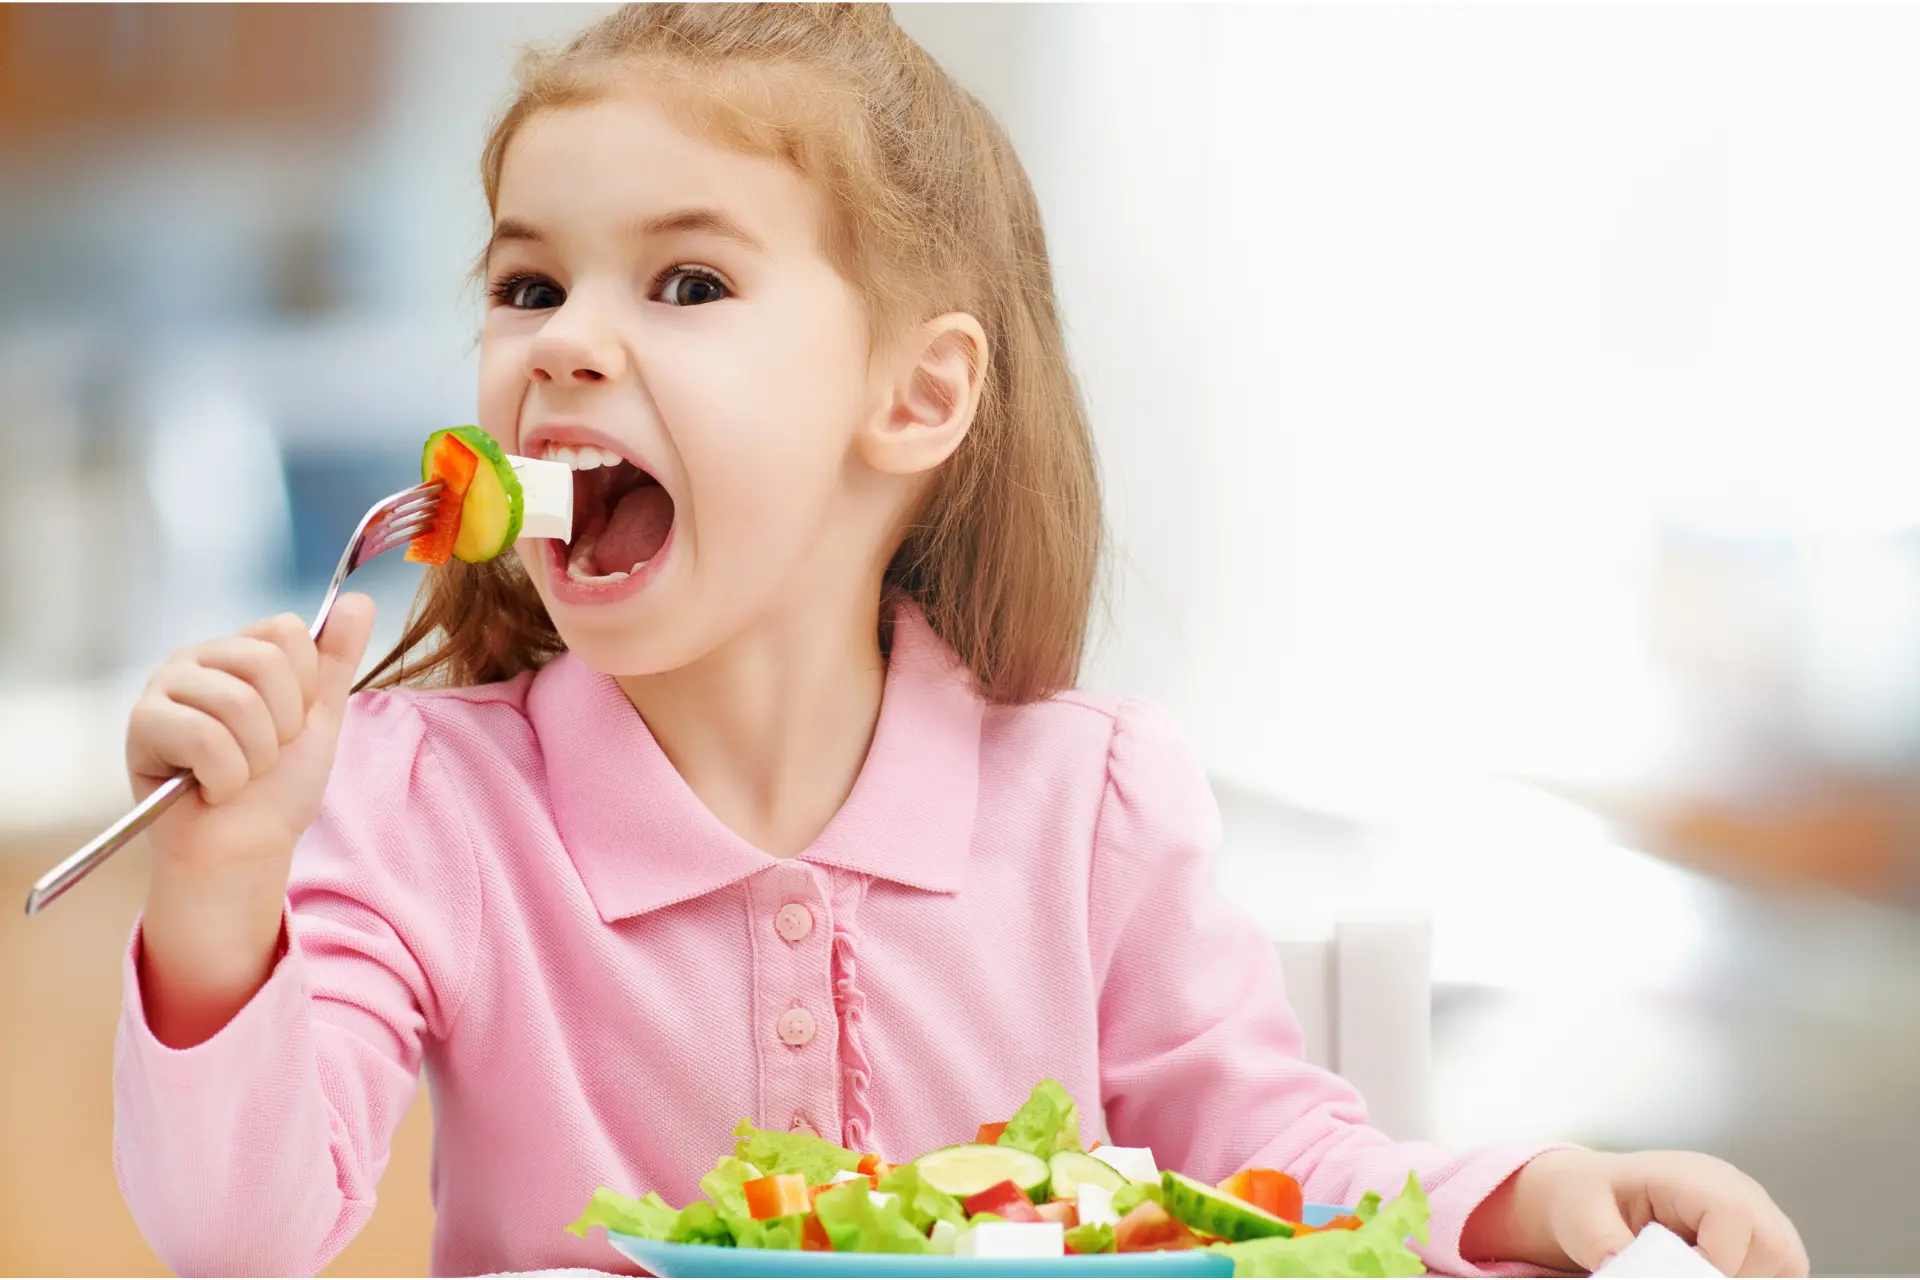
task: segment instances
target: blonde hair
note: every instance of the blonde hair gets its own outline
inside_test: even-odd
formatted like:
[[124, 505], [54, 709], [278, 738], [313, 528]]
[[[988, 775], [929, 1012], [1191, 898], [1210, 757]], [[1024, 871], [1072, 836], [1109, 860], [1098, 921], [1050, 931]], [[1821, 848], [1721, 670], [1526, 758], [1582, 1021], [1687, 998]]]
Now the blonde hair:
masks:
[[[517, 132], [534, 114], [645, 87], [687, 123], [722, 144], [790, 163], [828, 196], [823, 251], [865, 301], [877, 343], [948, 311], [970, 312], [984, 328], [990, 352], [976, 418], [961, 445], [937, 471], [886, 573], [887, 588], [911, 597], [991, 702], [1022, 703], [1046, 697], [1075, 683], [1086, 639], [1102, 544], [1099, 484], [1092, 439], [1068, 362], [1039, 211], [1026, 175], [999, 123], [902, 31], [882, 4], [647, 4], [625, 6], [586, 30], [558, 53], [523, 56], [517, 95], [492, 130], [481, 163], [489, 210], [495, 212], [504, 155]], [[402, 640], [363, 683], [487, 683], [537, 667], [565, 648], [516, 557], [476, 565], [453, 562], [428, 572]]]

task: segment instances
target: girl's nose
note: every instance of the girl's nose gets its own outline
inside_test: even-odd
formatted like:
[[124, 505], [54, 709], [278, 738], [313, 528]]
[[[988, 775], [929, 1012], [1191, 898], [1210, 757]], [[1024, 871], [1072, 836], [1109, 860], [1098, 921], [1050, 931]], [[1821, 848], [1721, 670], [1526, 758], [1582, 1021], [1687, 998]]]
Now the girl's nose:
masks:
[[527, 375], [531, 380], [571, 384], [591, 383], [617, 378], [624, 370], [625, 361], [621, 346], [614, 336], [602, 326], [589, 327], [584, 317], [569, 317], [564, 306], [542, 329], [529, 351]]

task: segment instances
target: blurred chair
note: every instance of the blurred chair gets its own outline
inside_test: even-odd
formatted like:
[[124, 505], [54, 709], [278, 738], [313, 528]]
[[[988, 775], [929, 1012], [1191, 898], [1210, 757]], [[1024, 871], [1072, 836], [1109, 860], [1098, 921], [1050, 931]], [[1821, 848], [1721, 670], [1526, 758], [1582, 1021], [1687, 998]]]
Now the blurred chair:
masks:
[[1429, 1141], [1432, 1137], [1431, 973], [1432, 923], [1427, 913], [1409, 910], [1340, 912], [1326, 929], [1287, 929], [1272, 936], [1281, 961], [1288, 999], [1301, 1024], [1307, 1061], [1334, 1071], [1353, 1084], [1366, 1102], [1371, 1124], [1398, 1141]]

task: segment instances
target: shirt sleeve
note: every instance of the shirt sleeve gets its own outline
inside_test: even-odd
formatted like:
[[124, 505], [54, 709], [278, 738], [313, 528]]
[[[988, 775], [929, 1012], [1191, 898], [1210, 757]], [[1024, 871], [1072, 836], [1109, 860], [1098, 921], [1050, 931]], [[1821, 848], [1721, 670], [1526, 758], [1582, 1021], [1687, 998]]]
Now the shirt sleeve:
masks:
[[448, 1034], [471, 974], [482, 907], [464, 815], [429, 743], [420, 711], [404, 693], [362, 694], [351, 704], [322, 810], [296, 850], [283, 921], [282, 953], [262, 989], [214, 1037], [182, 1051], [163, 1046], [150, 1031], [135, 970], [142, 936], [137, 924], [123, 963], [124, 1001], [115, 1052], [115, 1159], [120, 1185], [139, 1227], [161, 1258], [178, 1274], [312, 1275], [334, 1257], [369, 1219], [392, 1138], [414, 1095], [425, 1045]]
[[1247, 1166], [1284, 1169], [1299, 1179], [1308, 1202], [1352, 1205], [1369, 1189], [1391, 1200], [1415, 1170], [1432, 1206], [1430, 1243], [1416, 1248], [1430, 1268], [1450, 1275], [1555, 1275], [1523, 1263], [1476, 1267], [1460, 1257], [1459, 1242], [1468, 1214], [1545, 1146], [1505, 1145], [1457, 1155], [1427, 1143], [1396, 1142], [1368, 1125], [1364, 1102], [1348, 1082], [1303, 1060], [1300, 1026], [1287, 1002], [1276, 952], [1255, 925], [1214, 890], [1213, 855], [1220, 841], [1220, 818], [1204, 773], [1170, 717], [1152, 705], [1129, 701], [1118, 712], [1094, 853], [1090, 909], [1095, 979], [1099, 983], [1103, 1108], [1115, 1143], [1152, 1147], [1162, 1164], [1214, 1183]]

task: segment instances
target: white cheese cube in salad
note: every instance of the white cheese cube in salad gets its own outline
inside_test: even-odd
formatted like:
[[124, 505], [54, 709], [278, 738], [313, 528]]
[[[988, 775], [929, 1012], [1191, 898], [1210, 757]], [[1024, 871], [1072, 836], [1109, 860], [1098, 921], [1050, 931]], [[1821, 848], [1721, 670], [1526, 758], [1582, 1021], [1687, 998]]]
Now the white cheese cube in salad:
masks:
[[1114, 1211], [1111, 1191], [1092, 1182], [1081, 1182], [1077, 1188], [1076, 1199], [1078, 1221], [1082, 1225], [1113, 1225], [1120, 1220]]
[[876, 1208], [883, 1208], [894, 1203], [897, 1197], [891, 1193], [885, 1193], [874, 1190], [869, 1190], [869, 1199]]
[[1065, 1252], [1063, 1225], [1057, 1222], [1025, 1223], [1003, 1222], [985, 1222], [961, 1234], [956, 1241], [955, 1255], [987, 1259], [1023, 1259], [1063, 1257]]
[[521, 484], [524, 506], [519, 537], [553, 539], [565, 542], [571, 539], [573, 519], [573, 470], [566, 463], [508, 455], [508, 460]]
[[1131, 1181], [1138, 1183], [1157, 1183], [1160, 1179], [1160, 1173], [1150, 1148], [1102, 1146], [1092, 1155]]
[[957, 1241], [961, 1233], [959, 1228], [952, 1222], [942, 1219], [934, 1222], [929, 1234], [929, 1240], [934, 1252], [941, 1254], [954, 1254]]
[[836, 1184], [867, 1179], [868, 1175], [850, 1170], [844, 1170], [834, 1175], [830, 1182]]

